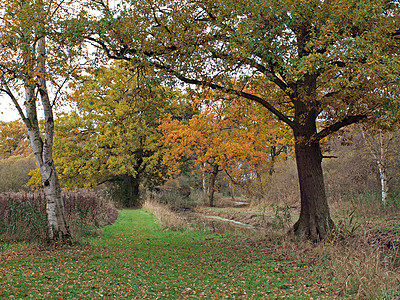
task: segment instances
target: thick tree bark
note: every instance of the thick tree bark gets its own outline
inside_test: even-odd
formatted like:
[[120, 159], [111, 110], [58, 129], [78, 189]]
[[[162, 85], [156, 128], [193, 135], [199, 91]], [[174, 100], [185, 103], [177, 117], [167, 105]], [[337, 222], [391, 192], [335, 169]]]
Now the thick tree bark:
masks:
[[317, 119], [319, 112], [319, 103], [316, 99], [316, 75], [305, 75], [303, 81], [299, 81], [293, 101], [295, 108], [295, 123], [292, 128], [294, 133], [295, 143], [295, 151], [301, 198], [301, 209], [299, 219], [295, 224], [293, 229], [296, 236], [302, 239], [307, 239], [316, 242], [325, 239], [334, 225], [330, 215], [326, 194], [322, 166], [322, 155], [320, 145], [320, 141], [317, 137]]
[[138, 176], [134, 177], [129, 175], [124, 175], [123, 178], [123, 190], [125, 199], [124, 204], [125, 206], [130, 207], [138, 207], [139, 205], [140, 192], [139, 188], [140, 184], [140, 180]]
[[294, 226], [294, 231], [295, 235], [303, 239], [309, 239], [316, 242], [325, 238], [334, 225], [330, 215], [325, 190], [322, 167], [322, 157], [319, 142], [309, 143], [302, 143], [300, 142], [295, 144], [295, 150], [301, 197], [301, 210], [299, 219]]

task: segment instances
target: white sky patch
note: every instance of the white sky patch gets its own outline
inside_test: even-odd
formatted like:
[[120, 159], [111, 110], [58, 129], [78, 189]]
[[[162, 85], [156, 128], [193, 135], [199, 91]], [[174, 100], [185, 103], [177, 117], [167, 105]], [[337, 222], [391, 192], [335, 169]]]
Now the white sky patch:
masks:
[[[7, 122], [13, 121], [16, 120], [21, 119], [19, 114], [17, 110], [11, 100], [8, 96], [0, 93], [0, 121]], [[39, 120], [44, 118], [44, 114], [40, 103], [39, 101], [37, 111]], [[24, 106], [21, 106], [22, 109], [25, 114], [25, 110]]]
[[0, 94], [0, 121], [8, 122], [20, 119], [18, 112], [12, 103], [11, 99], [8, 99], [8, 96]]

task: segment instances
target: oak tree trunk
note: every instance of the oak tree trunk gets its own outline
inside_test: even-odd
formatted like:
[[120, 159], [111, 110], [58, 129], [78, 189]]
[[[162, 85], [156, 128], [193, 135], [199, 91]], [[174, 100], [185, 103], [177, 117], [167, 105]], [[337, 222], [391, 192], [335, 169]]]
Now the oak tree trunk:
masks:
[[124, 175], [123, 178], [123, 182], [124, 186], [123, 189], [125, 193], [123, 194], [126, 198], [123, 204], [127, 207], [137, 207], [139, 206], [140, 194], [139, 185], [140, 187], [140, 181], [138, 175], [135, 177], [128, 175]]
[[295, 149], [297, 168], [299, 180], [301, 199], [301, 210], [299, 219], [294, 226], [294, 232], [297, 237], [304, 239], [308, 239], [316, 242], [325, 238], [333, 227], [334, 224], [330, 216], [325, 189], [322, 167], [322, 156], [319, 141], [310, 141], [310, 136], [306, 137], [295, 131], [295, 136], [296, 142]]

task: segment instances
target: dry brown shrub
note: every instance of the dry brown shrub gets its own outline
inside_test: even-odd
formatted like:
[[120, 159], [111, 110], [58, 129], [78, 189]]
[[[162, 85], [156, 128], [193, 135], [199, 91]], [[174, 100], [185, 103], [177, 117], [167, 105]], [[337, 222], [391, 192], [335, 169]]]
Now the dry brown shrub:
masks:
[[[40, 243], [46, 240], [47, 225], [46, 216], [46, 208], [45, 199], [43, 193], [24, 193], [0, 193], [0, 240], [9, 242], [14, 241], [26, 241], [30, 242], [34, 241]], [[64, 202], [66, 220], [72, 236], [74, 240], [78, 240], [82, 237], [93, 234], [97, 235], [100, 227], [113, 223], [118, 218], [118, 212], [112, 203], [92, 192], [83, 191], [66, 192], [65, 190], [62, 194]]]
[[397, 299], [400, 295], [400, 270], [398, 264], [398, 251], [387, 251], [378, 246], [342, 246], [337, 245], [333, 246], [325, 246], [320, 249], [326, 253], [329, 258], [328, 266], [332, 273], [332, 278], [338, 288], [337, 293], [340, 296], [344, 295], [353, 297], [357, 299]]
[[173, 211], [166, 205], [160, 203], [149, 197], [148, 196], [142, 206], [142, 208], [149, 212], [153, 214], [159, 224], [161, 228], [165, 229], [176, 230], [185, 230], [189, 229], [188, 223], [186, 221], [184, 217], [178, 214]]
[[296, 262], [298, 266], [304, 265], [313, 270], [313, 274], [321, 279], [321, 283], [331, 290], [333, 294], [331, 298], [362, 299], [400, 299], [400, 254], [399, 249], [390, 249], [386, 248], [381, 245], [372, 245], [367, 243], [370, 238], [367, 234], [349, 239], [342, 243], [336, 243], [332, 245], [328, 241], [324, 243], [316, 244], [309, 242], [296, 240], [289, 236], [282, 237], [278, 240], [268, 241], [271, 254], [275, 260], [290, 261]]

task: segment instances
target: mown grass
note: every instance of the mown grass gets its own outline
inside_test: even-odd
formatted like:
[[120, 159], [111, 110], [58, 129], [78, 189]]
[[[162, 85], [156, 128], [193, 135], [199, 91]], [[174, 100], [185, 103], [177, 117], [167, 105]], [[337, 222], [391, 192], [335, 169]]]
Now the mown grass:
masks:
[[244, 242], [233, 236], [223, 236], [206, 232], [191, 231], [185, 232], [161, 230], [155, 223], [152, 215], [142, 210], [122, 210], [116, 223], [104, 228], [104, 233], [102, 237], [90, 240], [88, 245], [45, 251], [21, 250], [14, 252], [8, 248], [1, 253], [0, 274], [0, 299], [16, 298], [22, 299], [146, 299], [273, 299], [285, 297], [290, 299], [335, 298], [328, 283], [320, 281], [309, 258], [297, 259], [275, 255], [265, 243]]

